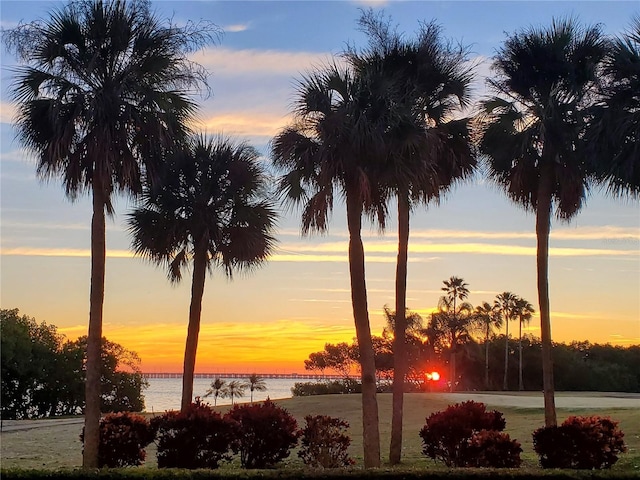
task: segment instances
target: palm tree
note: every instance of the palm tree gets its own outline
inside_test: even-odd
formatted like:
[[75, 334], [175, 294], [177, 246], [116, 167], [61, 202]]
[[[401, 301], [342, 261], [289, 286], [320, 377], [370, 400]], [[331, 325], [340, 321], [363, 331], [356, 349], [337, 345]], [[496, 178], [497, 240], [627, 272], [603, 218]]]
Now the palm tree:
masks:
[[411, 208], [418, 203], [438, 202], [441, 196], [457, 181], [471, 175], [477, 161], [472, 153], [467, 119], [449, 120], [456, 109], [467, 106], [472, 75], [464, 48], [454, 48], [442, 38], [440, 27], [434, 23], [422, 24], [416, 39], [409, 39], [390, 27], [390, 20], [370, 9], [362, 13], [359, 24], [369, 39], [369, 48], [359, 52], [351, 48], [345, 55], [358, 73], [370, 79], [370, 87], [375, 90], [378, 97], [386, 99], [384, 105], [392, 122], [386, 148], [388, 160], [383, 166], [382, 178], [390, 193], [397, 198], [398, 218], [398, 251], [396, 271], [396, 287], [395, 318], [392, 428], [390, 451], [390, 464], [399, 464], [401, 455], [404, 381], [407, 371], [406, 321], [405, 317], [406, 303], [408, 250]]
[[248, 380], [244, 386], [250, 389], [250, 400], [253, 404], [253, 392], [258, 391], [262, 392], [267, 390], [267, 386], [265, 380], [261, 377], [254, 373], [249, 376]]
[[230, 398], [233, 406], [234, 402], [234, 398], [242, 398], [245, 394], [245, 390], [246, 386], [241, 381], [233, 380], [227, 384], [224, 388], [224, 396]]
[[598, 173], [598, 179], [608, 185], [611, 192], [618, 195], [628, 192], [636, 195], [640, 194], [640, 109], [640, 16], [636, 16], [632, 21], [630, 29], [621, 36], [614, 39], [609, 53], [605, 58], [603, 72], [606, 79], [601, 88], [602, 101], [593, 108], [594, 119], [588, 132], [589, 146], [595, 163], [594, 167]]
[[489, 176], [506, 190], [508, 196], [517, 203], [534, 212], [536, 216], [538, 297], [540, 306], [545, 424], [549, 426], [557, 424], [555, 409], [548, 274], [548, 253], [551, 218], [554, 207], [559, 218], [568, 220], [577, 214], [583, 203], [591, 175], [584, 148], [585, 132], [589, 118], [588, 111], [598, 79], [598, 70], [607, 51], [607, 44], [599, 26], [582, 27], [573, 19], [553, 20], [551, 27], [530, 28], [512, 34], [495, 55], [493, 65], [496, 77], [488, 82], [498, 95], [483, 102], [485, 114], [480, 149], [487, 157]]
[[443, 282], [445, 286], [440, 289], [447, 294], [440, 298], [438, 305], [438, 311], [432, 314], [430, 329], [450, 348], [450, 390], [454, 391], [456, 382], [456, 356], [459, 345], [469, 340], [474, 326], [473, 308], [470, 303], [464, 301], [469, 295], [468, 284], [461, 278], [453, 276]]
[[505, 359], [503, 383], [503, 390], [508, 390], [509, 339], [509, 322], [515, 318], [514, 314], [516, 301], [518, 297], [510, 292], [504, 292], [496, 296], [494, 306], [500, 318], [504, 321], [506, 327], [505, 340]]
[[280, 188], [286, 201], [296, 205], [303, 204], [302, 223], [303, 236], [312, 231], [327, 231], [329, 216], [333, 208], [334, 193], [339, 193], [345, 198], [349, 241], [348, 254], [352, 305], [361, 367], [364, 463], [366, 468], [378, 467], [380, 463], [380, 446], [376, 389], [376, 371], [367, 304], [364, 255], [361, 233], [363, 212], [376, 217], [383, 228], [385, 212], [384, 202], [374, 177], [375, 165], [385, 159], [384, 137], [389, 124], [382, 109], [376, 108], [384, 99], [373, 96], [365, 78], [354, 74], [348, 69], [333, 64], [313, 71], [299, 82], [294, 105], [295, 123], [281, 131], [272, 141], [272, 156], [275, 167], [284, 172], [280, 182]]
[[24, 65], [15, 69], [14, 99], [17, 104], [16, 129], [20, 142], [37, 155], [37, 174], [43, 178], [61, 177], [67, 195], [72, 199], [91, 191], [93, 214], [91, 225], [91, 280], [86, 372], [85, 436], [83, 467], [97, 468], [100, 412], [100, 350], [102, 331], [106, 245], [105, 214], [114, 215], [112, 197], [116, 192], [137, 195], [141, 190], [142, 176], [152, 179], [166, 151], [187, 132], [186, 120], [197, 108], [186, 93], [205, 85], [206, 71], [189, 60], [187, 54], [211, 41], [217, 30], [209, 25], [179, 27], [159, 21], [152, 13], [149, 2], [79, 0], [52, 11], [48, 19], [35, 21], [3, 32], [3, 40]]
[[453, 276], [443, 282], [445, 286], [440, 289], [446, 293], [444, 297], [450, 305], [454, 314], [457, 312], [456, 301], [464, 301], [468, 297], [469, 293], [468, 284], [461, 278]]
[[438, 310], [432, 314], [430, 323], [428, 327], [432, 335], [436, 337], [436, 341], [444, 348], [448, 348], [450, 356], [450, 392], [454, 391], [457, 383], [456, 364], [456, 357], [460, 347], [471, 340], [471, 334], [475, 328], [474, 319], [473, 308], [471, 304], [467, 302], [462, 302], [454, 309], [453, 297], [445, 296], [440, 298], [438, 305]]
[[498, 312], [495, 304], [493, 305], [487, 302], [483, 302], [482, 305], [477, 306], [474, 312], [477, 322], [484, 333], [485, 355], [485, 387], [488, 391], [490, 387], [489, 372], [489, 339], [491, 334], [494, 329], [500, 329], [502, 326], [502, 319]]
[[214, 396], [214, 406], [218, 405], [217, 404], [217, 398], [224, 398], [226, 393], [225, 389], [226, 387], [226, 381], [219, 378], [215, 378], [213, 382], [211, 383], [211, 387], [207, 390], [203, 396], [204, 399], [210, 396]]
[[266, 260], [274, 245], [273, 231], [276, 215], [273, 204], [267, 197], [265, 174], [260, 166], [258, 152], [246, 143], [238, 143], [223, 137], [208, 138], [200, 135], [190, 137], [183, 148], [170, 157], [161, 175], [161, 181], [157, 187], [144, 190], [142, 205], [129, 215], [128, 222], [134, 251], [148, 258], [158, 265], [167, 265], [170, 282], [179, 282], [182, 278], [182, 272], [189, 264], [193, 265], [191, 298], [183, 373], [183, 383], [181, 407], [183, 411], [192, 403], [193, 383], [206, 273], [215, 267], [220, 267], [229, 279], [235, 270], [256, 268]]
[[518, 297], [515, 302], [514, 309], [514, 315], [519, 321], [519, 390], [524, 391], [523, 374], [523, 362], [522, 339], [522, 330], [523, 324], [529, 324], [535, 311], [533, 305], [524, 298]]

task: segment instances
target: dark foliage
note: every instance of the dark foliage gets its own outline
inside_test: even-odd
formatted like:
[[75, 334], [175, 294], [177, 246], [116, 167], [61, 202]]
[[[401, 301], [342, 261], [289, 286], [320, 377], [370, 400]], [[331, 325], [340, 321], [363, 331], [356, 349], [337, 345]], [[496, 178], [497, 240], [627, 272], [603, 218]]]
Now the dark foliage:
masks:
[[[154, 440], [155, 434], [148, 421], [142, 416], [126, 412], [109, 414], [100, 420], [100, 438], [98, 458], [99, 467], [108, 467], [112, 468], [130, 466], [137, 466], [142, 464], [146, 457], [145, 447]], [[80, 437], [81, 441], [84, 442], [84, 430]]]
[[[34, 318], [19, 314], [19, 309], [1, 309], [0, 314], [1, 343], [0, 348], [1, 362], [1, 418], [6, 419], [22, 419], [81, 414], [84, 408], [85, 393], [86, 336], [72, 342], [65, 340], [64, 336], [58, 334], [55, 326], [37, 322]], [[103, 413], [126, 411], [141, 411], [145, 408], [142, 390], [148, 385], [140, 370], [140, 360], [136, 353], [128, 350], [118, 344], [103, 338], [101, 357], [101, 409]]]
[[236, 436], [236, 426], [234, 422], [218, 413], [213, 411], [209, 405], [196, 402], [183, 412], [171, 411], [151, 420], [152, 427], [156, 432], [158, 451], [157, 455], [159, 468], [186, 468], [191, 469], [202, 468], [217, 469], [221, 461], [227, 461], [231, 459], [230, 451], [232, 442]]
[[313, 416], [309, 415], [305, 417], [306, 426], [301, 432], [301, 441], [302, 447], [298, 454], [305, 464], [317, 468], [332, 468], [345, 467], [353, 464], [354, 460], [350, 458], [347, 451], [351, 441], [350, 437], [345, 433], [349, 426], [348, 422], [341, 419], [328, 416], [319, 415]]
[[293, 396], [310, 396], [315, 395], [340, 394], [361, 393], [361, 386], [360, 382], [354, 379], [346, 379], [344, 380], [336, 381], [314, 382], [296, 382], [291, 390]]
[[[474, 461], [471, 455], [478, 452], [476, 448], [469, 449], [473, 436], [483, 430], [501, 432], [504, 428], [506, 423], [501, 413], [497, 411], [487, 412], [484, 404], [472, 401], [468, 401], [449, 406], [446, 410], [431, 414], [426, 420], [425, 426], [421, 429], [420, 434], [423, 441], [423, 453], [433, 459], [442, 461], [448, 466], [462, 467], [473, 465]], [[497, 439], [489, 440], [485, 441], [497, 443]], [[482, 438], [478, 438], [477, 442], [482, 442]]]
[[619, 454], [628, 451], [623, 439], [624, 434], [618, 427], [618, 423], [610, 419], [597, 416], [582, 417], [576, 416], [570, 416], [559, 426], [543, 427], [533, 432], [533, 441], [534, 449], [539, 456], [540, 464], [544, 468], [602, 469], [609, 468], [617, 462]]
[[521, 444], [515, 440], [511, 440], [508, 434], [494, 430], [483, 430], [474, 433], [465, 448], [466, 466], [471, 467], [510, 468], [515, 468], [520, 467], [521, 463], [520, 455], [522, 452]]
[[234, 406], [225, 416], [226, 419], [237, 423], [236, 436], [232, 446], [234, 453], [240, 453], [241, 465], [245, 468], [266, 468], [274, 465], [288, 456], [291, 448], [296, 445], [299, 434], [295, 418], [282, 408], [280, 408], [268, 399], [262, 403], [239, 405]]
[[[553, 343], [554, 369], [554, 380], [557, 391], [591, 391], [640, 392], [640, 344], [626, 347], [607, 344], [595, 344], [585, 341], [576, 341], [569, 343]], [[424, 372], [437, 369], [446, 381], [450, 380], [445, 376], [448, 369], [448, 350], [433, 346], [433, 333], [425, 329], [421, 335], [413, 338], [414, 350], [409, 357], [409, 374], [407, 381], [424, 388]], [[458, 390], [485, 390], [485, 344], [472, 339], [460, 346], [457, 354], [456, 381]], [[523, 378], [525, 390], [538, 391], [542, 390], [541, 347], [540, 339], [527, 335], [522, 339], [523, 353]], [[502, 388], [504, 371], [505, 339], [504, 334], [493, 336], [489, 339], [489, 390], [498, 390]], [[292, 391], [294, 396], [301, 396], [336, 393], [353, 393], [341, 387], [341, 382], [297, 383]], [[511, 338], [509, 342], [509, 365], [518, 365], [518, 340]], [[509, 368], [508, 384], [513, 388], [518, 385], [518, 368]], [[379, 378], [385, 374], [382, 365], [376, 363]], [[431, 383], [431, 388], [440, 388]], [[388, 354], [393, 356], [392, 347]], [[326, 373], [333, 373], [328, 367]], [[310, 355], [308, 359], [318, 358]]]

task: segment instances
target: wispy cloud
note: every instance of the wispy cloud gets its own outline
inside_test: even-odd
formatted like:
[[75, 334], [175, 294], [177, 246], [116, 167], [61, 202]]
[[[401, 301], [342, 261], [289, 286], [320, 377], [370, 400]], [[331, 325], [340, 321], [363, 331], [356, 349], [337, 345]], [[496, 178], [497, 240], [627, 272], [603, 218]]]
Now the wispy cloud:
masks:
[[212, 116], [207, 116], [201, 119], [197, 122], [197, 126], [201, 129], [208, 132], [221, 132], [228, 134], [243, 136], [260, 137], [273, 137], [282, 127], [288, 123], [288, 118], [284, 115], [275, 113], [266, 113], [262, 111], [248, 111], [229, 112], [219, 112]]
[[224, 32], [233, 33], [241, 32], [249, 30], [250, 26], [250, 23], [244, 23], [240, 24], [232, 24], [224, 26], [222, 28]]
[[0, 102], [0, 123], [5, 123], [9, 124], [13, 123], [15, 116], [16, 112], [15, 105], [11, 103], [7, 102]]
[[[345, 242], [333, 242], [316, 245], [282, 245], [280, 250], [268, 259], [273, 262], [312, 263], [325, 262], [336, 263], [348, 263], [347, 251], [348, 247]], [[511, 256], [536, 256], [536, 247], [494, 244], [472, 243], [426, 244], [414, 244], [409, 247], [410, 254], [419, 254], [448, 253]], [[640, 257], [640, 252], [636, 249], [627, 250], [620, 249], [568, 248], [555, 247], [549, 249], [550, 256], [559, 257]], [[19, 247], [15, 248], [3, 249], [2, 255], [11, 256], [46, 256], [69, 257], [90, 257], [90, 250], [83, 249]], [[396, 263], [396, 258], [395, 254], [397, 246], [392, 242], [381, 242], [365, 244], [366, 261], [372, 263]], [[107, 250], [107, 256], [113, 258], [128, 258], [134, 256], [132, 252], [124, 250]], [[439, 260], [437, 256], [422, 257], [418, 256], [410, 259], [410, 263], [424, 263]]]
[[[442, 253], [457, 253], [516, 256], [536, 256], [536, 246], [522, 246], [502, 244], [476, 243], [415, 243], [409, 244], [409, 252], [415, 254]], [[313, 258], [315, 262], [317, 257], [322, 257], [324, 253], [328, 257], [337, 257], [328, 261], [341, 261], [339, 257], [331, 254], [347, 251], [349, 245], [345, 242], [331, 242], [315, 245], [299, 245], [289, 244], [281, 245], [281, 251], [288, 253], [275, 255], [282, 261], [304, 261], [305, 257]], [[551, 256], [563, 257], [586, 256], [640, 256], [640, 252], [636, 250], [606, 249], [567, 247], [552, 247], [549, 251]], [[368, 256], [367, 260], [371, 259], [370, 254], [394, 254], [397, 250], [397, 243], [390, 241], [374, 241], [365, 243], [365, 252]], [[382, 257], [394, 262], [395, 257]], [[425, 261], [417, 258], [410, 261]]]
[[223, 76], [238, 76], [250, 74], [273, 75], [292, 77], [313, 67], [327, 63], [331, 56], [330, 52], [305, 52], [270, 50], [247, 49], [237, 50], [221, 47], [211, 47], [192, 55], [193, 59], [211, 71], [216, 77]]
[[[480, 231], [437, 229], [412, 230], [410, 235], [411, 239], [449, 239], [453, 240], [466, 239], [499, 240], [535, 240], [536, 234], [532, 231]], [[632, 227], [606, 226], [569, 228], [559, 228], [551, 231], [551, 240], [576, 240], [580, 241], [595, 240], [607, 240], [631, 238], [640, 241], [640, 229]], [[286, 229], [279, 232], [281, 236], [301, 237], [300, 231], [295, 229]], [[335, 230], [329, 236], [339, 238], [348, 238], [348, 232]], [[397, 232], [388, 229], [385, 238], [397, 238]], [[380, 238], [377, 235], [368, 238]]]
[[380, 8], [385, 6], [389, 4], [391, 0], [352, 0], [352, 3], [362, 7], [371, 7]]
[[[3, 248], [2, 252], [2, 256], [31, 256], [54, 257], [90, 257], [92, 252], [88, 249], [52, 248], [19, 247], [14, 248]], [[134, 257], [133, 252], [125, 250], [107, 250], [106, 256], [109, 258], [130, 258]]]

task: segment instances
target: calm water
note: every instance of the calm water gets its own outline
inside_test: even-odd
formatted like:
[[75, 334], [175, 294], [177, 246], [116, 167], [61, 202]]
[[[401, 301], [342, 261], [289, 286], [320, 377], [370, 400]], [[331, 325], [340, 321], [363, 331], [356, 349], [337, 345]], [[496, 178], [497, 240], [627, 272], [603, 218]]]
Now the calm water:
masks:
[[[153, 378], [148, 380], [150, 386], [144, 392], [146, 412], [159, 412], [167, 410], [178, 410], [180, 407], [182, 384], [182, 378], [171, 378], [157, 379]], [[291, 398], [291, 389], [296, 382], [305, 381], [310, 380], [280, 379], [265, 379], [267, 390], [263, 392], [253, 391], [253, 397], [254, 401], [269, 398], [274, 399]], [[214, 379], [196, 378], [194, 381], [194, 396], [203, 396]], [[239, 399], [235, 399], [235, 402], [250, 402], [250, 392], [248, 388], [245, 391], [245, 396]], [[227, 398], [218, 398], [217, 405], [223, 405], [230, 404], [231, 400]], [[213, 397], [209, 397], [203, 400], [213, 405], [214, 401]], [[244, 382], [246, 380], [238, 379], [238, 381]]]

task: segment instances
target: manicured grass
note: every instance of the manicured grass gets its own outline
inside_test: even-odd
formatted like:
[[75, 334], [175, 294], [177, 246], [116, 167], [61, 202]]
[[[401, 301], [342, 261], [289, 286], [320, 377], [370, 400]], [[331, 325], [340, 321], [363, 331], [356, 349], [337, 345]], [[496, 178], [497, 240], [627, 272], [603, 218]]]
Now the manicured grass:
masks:
[[[13, 432], [3, 432], [1, 436], [2, 468], [54, 469], [79, 467], [81, 463], [81, 445], [78, 438], [82, 425], [58, 426], [54, 420], [49, 427]], [[403, 462], [400, 469], [393, 469], [403, 478], [416, 478], [414, 474], [428, 470], [432, 474], [443, 475], [449, 471], [421, 454], [422, 446], [418, 433], [424, 424], [427, 416], [436, 411], [444, 409], [450, 402], [441, 395], [421, 394], [406, 394], [405, 399]], [[328, 395], [281, 400], [275, 401], [297, 418], [300, 427], [304, 425], [304, 416], [318, 414], [329, 415], [344, 418], [350, 423], [349, 433], [352, 439], [351, 455], [357, 462], [356, 468], [362, 464], [362, 431], [360, 395]], [[571, 415], [597, 415], [608, 416], [620, 422], [629, 450], [607, 475], [619, 474], [640, 477], [640, 409], [558, 409], [559, 423]], [[524, 477], [550, 474], [538, 468], [537, 458], [532, 447], [531, 432], [543, 425], [543, 412], [541, 408], [494, 407], [488, 402], [488, 408], [502, 411], [507, 423], [506, 432], [522, 443], [523, 468], [515, 475]], [[387, 461], [389, 444], [391, 409], [391, 394], [379, 394], [379, 410], [382, 456], [383, 464]], [[278, 475], [289, 475], [286, 470], [302, 468], [302, 464], [295, 451], [283, 463]], [[153, 443], [147, 450], [147, 463], [140, 470], [155, 469], [155, 447]], [[227, 475], [239, 475], [239, 466], [236, 462], [220, 470]], [[230, 407], [217, 407], [222, 413]]]

